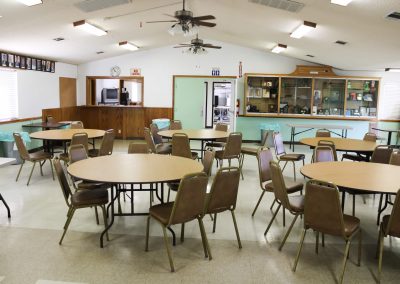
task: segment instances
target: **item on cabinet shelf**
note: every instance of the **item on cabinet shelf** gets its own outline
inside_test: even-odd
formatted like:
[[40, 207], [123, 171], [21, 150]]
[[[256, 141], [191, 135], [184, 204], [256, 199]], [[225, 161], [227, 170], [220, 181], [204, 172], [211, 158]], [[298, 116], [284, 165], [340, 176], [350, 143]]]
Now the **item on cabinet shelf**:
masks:
[[369, 116], [376, 116], [376, 113], [377, 109], [375, 108], [367, 108], [367, 112], [369, 113]]
[[349, 99], [354, 101], [355, 99], [356, 101], [357, 94], [354, 92], [352, 92], [351, 94], [350, 92]]
[[269, 112], [273, 113], [277, 112], [276, 107], [276, 105], [274, 104], [269, 104], [268, 106]]
[[278, 96], [277, 95], [276, 93], [272, 93], [271, 96], [272, 99], [274, 99]]
[[313, 115], [317, 115], [317, 106], [313, 106], [312, 109], [312, 113]]
[[266, 83], [267, 88], [268, 87], [272, 87], [272, 83], [273, 82], [269, 81], [267, 82]]
[[361, 101], [362, 100], [362, 96], [364, 96], [360, 93], [357, 94], [357, 99], [356, 97], [357, 101]]
[[352, 88], [351, 81], [348, 81], [347, 87], [349, 88], [347, 89], [351, 89]]
[[131, 68], [130, 71], [131, 75], [134, 76], [140, 76], [141, 74], [141, 69], [139, 68]]
[[283, 113], [288, 113], [288, 104], [286, 103], [280, 103], [280, 112]]
[[360, 106], [359, 108], [360, 116], [367, 116], [367, 108], [366, 107], [362, 107]]
[[369, 84], [370, 86], [370, 81], [365, 81], [364, 86], [364, 90], [365, 92], [369, 92], [370, 91], [370, 87]]
[[266, 98], [270, 98], [270, 91], [266, 89], [263, 89], [263, 96], [261, 97]]
[[318, 102], [317, 103], [320, 101], [321, 97], [321, 91], [319, 90], [315, 90], [314, 93], [314, 102]]
[[366, 94], [363, 96], [363, 100], [368, 102], [372, 102], [373, 101], [372, 94]]

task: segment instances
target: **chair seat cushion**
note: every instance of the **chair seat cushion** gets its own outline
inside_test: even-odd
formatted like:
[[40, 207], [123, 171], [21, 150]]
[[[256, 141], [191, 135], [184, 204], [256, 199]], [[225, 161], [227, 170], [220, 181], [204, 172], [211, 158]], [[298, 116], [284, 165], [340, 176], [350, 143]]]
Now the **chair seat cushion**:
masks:
[[358, 229], [360, 224], [360, 220], [357, 218], [356, 217], [344, 214], [343, 213], [344, 226], [345, 234], [348, 238], [349, 237]]
[[172, 152], [172, 145], [169, 143], [164, 143], [162, 144], [157, 144], [156, 147], [156, 153], [159, 154], [171, 154]]
[[29, 154], [30, 160], [34, 161], [38, 161], [47, 159], [51, 159], [51, 154], [47, 152], [41, 151], [37, 151], [39, 152], [34, 152]]
[[292, 211], [300, 213], [304, 211], [304, 195], [299, 195], [295, 196], [288, 196], [289, 201], [291, 208]]
[[77, 184], [77, 186], [78, 190], [82, 189], [86, 189], [90, 190], [99, 188], [106, 189], [109, 187], [108, 184], [103, 183], [91, 182], [85, 181], [83, 181]]
[[167, 183], [167, 184], [170, 189], [170, 190], [177, 191], [179, 187], [180, 182], [178, 180], [177, 182], [173, 182]]
[[303, 160], [305, 159], [305, 155], [304, 154], [292, 153], [290, 154], [286, 154], [279, 156], [279, 160], [288, 161], [298, 161]]
[[108, 191], [104, 189], [95, 189], [91, 190], [84, 190], [78, 191], [72, 195], [71, 199], [71, 203], [75, 206], [79, 206], [102, 205], [108, 203]]
[[[285, 180], [285, 184], [287, 189], [288, 194], [300, 191], [303, 189], [303, 183], [294, 182], [289, 180]], [[273, 190], [274, 190], [272, 181], [267, 181], [262, 183], [262, 186], [265, 191], [273, 192]]]
[[149, 210], [149, 214], [163, 224], [166, 225], [168, 224], [169, 220], [172, 210], [174, 203], [175, 202], [167, 202], [169, 203], [165, 203], [152, 206]]
[[258, 148], [242, 147], [241, 149], [241, 153], [244, 154], [250, 155], [257, 156]]
[[198, 159], [198, 153], [196, 152], [191, 152], [192, 158], [194, 160]]
[[89, 157], [98, 157], [99, 155], [99, 149], [89, 149], [88, 154]]
[[205, 147], [210, 147], [215, 148], [213, 147], [218, 147], [222, 148], [225, 147], [226, 143], [225, 142], [209, 141], [211, 142], [207, 142], [205, 145]]
[[346, 153], [342, 155], [342, 159], [346, 159], [354, 161], [367, 161], [367, 158], [359, 155], [353, 154], [355, 155], [351, 154], [348, 154]]
[[274, 192], [272, 191], [274, 190], [272, 181], [266, 181], [262, 183], [262, 186], [263, 190], [270, 192]]

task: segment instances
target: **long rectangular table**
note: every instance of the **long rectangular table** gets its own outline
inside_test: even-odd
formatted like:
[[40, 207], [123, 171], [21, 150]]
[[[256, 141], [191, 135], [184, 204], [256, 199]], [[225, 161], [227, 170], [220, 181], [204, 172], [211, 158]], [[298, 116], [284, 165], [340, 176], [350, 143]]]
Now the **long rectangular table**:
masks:
[[[289, 148], [293, 150], [294, 152], [294, 148], [295, 136], [302, 133], [315, 129], [322, 129], [326, 130], [343, 138], [347, 138], [347, 130], [349, 130], [353, 129], [352, 127], [343, 125], [336, 125], [316, 124], [287, 124], [291, 129], [291, 134]], [[305, 130], [300, 131], [296, 132], [296, 128], [304, 128]], [[331, 131], [331, 129], [336, 130], [341, 130], [341, 133], [336, 133], [338, 132]]]

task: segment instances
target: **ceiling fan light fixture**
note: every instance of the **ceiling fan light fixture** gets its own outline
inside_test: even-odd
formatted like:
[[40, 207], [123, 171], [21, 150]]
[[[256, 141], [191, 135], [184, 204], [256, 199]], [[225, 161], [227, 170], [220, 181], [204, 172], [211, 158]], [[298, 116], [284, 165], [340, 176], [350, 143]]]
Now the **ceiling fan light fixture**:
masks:
[[119, 46], [130, 51], [135, 51], [139, 49], [139, 47], [127, 41], [122, 41], [124, 42], [119, 42]]
[[91, 34], [98, 36], [102, 36], [107, 35], [107, 31], [104, 30], [94, 25], [87, 22], [85, 21], [87, 20], [83, 20], [75, 22], [74, 21], [73, 26], [76, 27], [77, 27]]
[[32, 6], [40, 4], [43, 4], [42, 0], [16, 0], [19, 2], [27, 6]]
[[271, 52], [279, 54], [277, 53], [279, 53], [285, 50], [286, 50], [287, 46], [288, 45], [281, 44], [279, 44], [275, 46], [271, 51]]
[[352, 0], [331, 0], [331, 4], [334, 4], [343, 6], [347, 6]]
[[306, 21], [304, 21], [302, 25], [298, 26], [290, 35], [290, 37], [298, 39], [301, 38], [312, 30], [315, 29], [317, 24], [312, 22]]

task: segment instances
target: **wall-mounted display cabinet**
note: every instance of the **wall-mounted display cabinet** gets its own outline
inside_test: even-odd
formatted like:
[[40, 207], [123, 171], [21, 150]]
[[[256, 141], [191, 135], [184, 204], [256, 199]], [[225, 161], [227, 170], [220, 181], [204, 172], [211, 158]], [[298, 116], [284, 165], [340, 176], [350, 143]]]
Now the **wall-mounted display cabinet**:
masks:
[[344, 77], [335, 75], [330, 67], [299, 66], [292, 74], [279, 75], [267, 74], [244, 74], [245, 86], [244, 90], [245, 106], [244, 114], [248, 116], [274, 116], [317, 117], [322, 117], [365, 118], [367, 119], [376, 117], [380, 82], [379, 78]]

